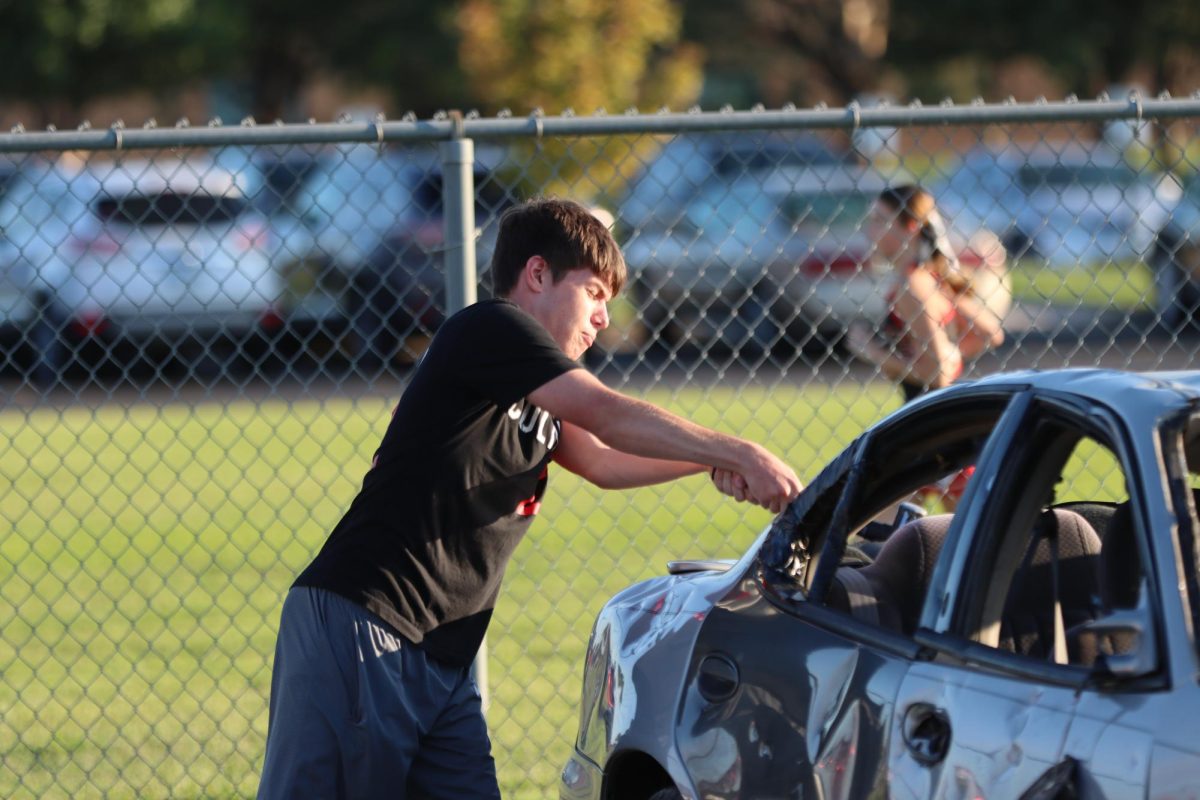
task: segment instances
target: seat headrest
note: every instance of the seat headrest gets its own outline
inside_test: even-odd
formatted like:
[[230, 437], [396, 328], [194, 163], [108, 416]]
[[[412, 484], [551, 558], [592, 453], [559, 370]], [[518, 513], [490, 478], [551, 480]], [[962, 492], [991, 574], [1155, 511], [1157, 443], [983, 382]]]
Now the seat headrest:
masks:
[[[1001, 646], [1022, 654], [1042, 659], [1054, 651], [1056, 600], [1065, 625], [1069, 628], [1092, 617], [1100, 595], [1100, 567], [1102, 544], [1100, 537], [1083, 516], [1071, 510], [1056, 508], [1041, 513], [1034, 527], [1021, 567], [1014, 575], [1005, 604], [1001, 632]], [[1094, 658], [1094, 647], [1083, 652], [1078, 642], [1067, 642], [1071, 663], [1090, 663]]]
[[950, 513], [919, 518], [902, 526], [887, 539], [874, 562], [860, 571], [877, 586], [881, 586], [896, 608], [905, 634], [914, 631], [925, 595], [930, 583], [934, 567], [953, 518]]
[[1055, 508], [1042, 512], [1036, 524], [1036, 530], [1040, 533], [1056, 533], [1059, 540], [1058, 558], [1063, 559], [1098, 555], [1102, 548], [1102, 542], [1096, 530], [1084, 516], [1076, 511], [1060, 508]]

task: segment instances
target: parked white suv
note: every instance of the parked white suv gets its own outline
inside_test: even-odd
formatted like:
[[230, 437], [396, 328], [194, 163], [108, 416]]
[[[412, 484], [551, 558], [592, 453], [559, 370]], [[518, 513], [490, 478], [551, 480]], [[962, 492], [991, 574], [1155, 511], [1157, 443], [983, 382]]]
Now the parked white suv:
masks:
[[1176, 198], [1161, 181], [1133, 169], [1118, 153], [1105, 146], [1073, 145], [1056, 147], [1041, 145], [1026, 152], [1014, 146], [1001, 151], [976, 149], [948, 173], [948, 179], [930, 186], [942, 213], [952, 224], [965, 230], [984, 228], [996, 232], [1014, 259], [1032, 258], [1057, 268], [1143, 261], [1149, 253], [1154, 236]]
[[33, 355], [32, 376], [41, 383], [53, 382], [87, 348], [111, 357], [119, 345], [132, 345], [137, 356], [150, 359], [213, 345], [216, 341], [240, 343], [263, 326], [270, 328], [281, 324], [277, 308], [283, 282], [269, 261], [270, 233], [263, 217], [250, 209], [235, 175], [204, 158], [40, 163], [21, 170], [0, 204], [0, 299], [6, 322], [22, 330]]

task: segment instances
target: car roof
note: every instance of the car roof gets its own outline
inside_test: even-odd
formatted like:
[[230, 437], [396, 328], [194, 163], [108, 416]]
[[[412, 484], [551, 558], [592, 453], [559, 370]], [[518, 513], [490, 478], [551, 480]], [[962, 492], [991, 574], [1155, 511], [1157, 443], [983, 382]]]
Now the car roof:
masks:
[[1076, 142], [1057, 147], [1043, 142], [1026, 149], [1015, 145], [999, 149], [985, 146], [973, 149], [964, 156], [963, 163], [978, 163], [988, 161], [1011, 168], [1026, 166], [1040, 167], [1053, 165], [1074, 166], [1121, 166], [1126, 164], [1121, 154], [1106, 145], [1087, 145]]
[[764, 177], [762, 181], [762, 191], [770, 193], [781, 193], [858, 192], [877, 194], [890, 184], [907, 182], [907, 176], [898, 175], [891, 179], [872, 167], [842, 164], [818, 166], [807, 168], [782, 168]]
[[69, 183], [80, 192], [100, 192], [109, 196], [132, 194], [145, 195], [165, 193], [206, 193], [214, 196], [237, 197], [242, 196], [242, 189], [235, 173], [207, 159], [123, 159], [119, 162], [91, 162], [81, 165], [56, 165], [51, 171], [54, 176]]
[[1156, 416], [1160, 413], [1180, 409], [1188, 405], [1200, 402], [1200, 371], [1133, 372], [1109, 369], [1072, 368], [1046, 371], [1035, 370], [1001, 373], [985, 377], [966, 385], [980, 388], [1022, 385], [1038, 390], [1073, 395], [1083, 399], [1098, 401], [1126, 416], [1151, 414]]
[[688, 204], [689, 208], [708, 208], [725, 201], [739, 198], [755, 201], [768, 201], [774, 205], [792, 197], [809, 196], [836, 196], [861, 194], [873, 198], [889, 184], [881, 173], [871, 168], [842, 165], [815, 168], [780, 169], [763, 176], [745, 176], [733, 181], [714, 183], [702, 188]]
[[106, 192], [110, 194], [129, 193], [142, 194], [165, 193], [204, 193], [216, 196], [241, 196], [242, 189], [234, 173], [209, 161], [156, 161], [126, 161], [112, 165], [108, 171], [99, 175]]

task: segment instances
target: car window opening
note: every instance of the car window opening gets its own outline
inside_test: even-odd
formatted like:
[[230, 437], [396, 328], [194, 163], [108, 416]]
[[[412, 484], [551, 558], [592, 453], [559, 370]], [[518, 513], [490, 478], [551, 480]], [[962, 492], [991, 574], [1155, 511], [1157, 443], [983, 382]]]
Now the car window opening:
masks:
[[972, 476], [974, 466], [1008, 401], [1003, 402], [975, 404], [940, 414], [937, 419], [919, 417], [898, 429], [880, 432], [865, 454], [863, 472], [849, 508], [839, 530], [837, 520], [829, 519], [829, 537], [843, 537], [844, 553], [828, 547], [822, 555], [838, 558], [824, 601], [830, 608], [903, 635], [914, 634], [939, 554], [951, 526], [953, 510]]
[[237, 218], [247, 207], [242, 198], [195, 194], [161, 193], [152, 195], [130, 195], [122, 197], [103, 197], [96, 202], [95, 209], [97, 215], [101, 220], [142, 227], [176, 225], [180, 224], [191, 225], [211, 224], [230, 221]]
[[[1031, 660], [1089, 668], [1098, 661], [1127, 655], [1138, 649], [1137, 637], [1127, 631], [1099, 631], [1092, 628], [1095, 621], [1138, 605], [1144, 582], [1127, 483], [1120, 459], [1110, 446], [1057, 420], [1039, 434], [1059, 444], [1037, 450], [1041, 459], [1063, 462], [1043, 477], [1042, 504], [1027, 512], [1031, 524], [1011, 524], [1004, 534], [1010, 566], [988, 577], [995, 584], [983, 596], [993, 597], [996, 620], [991, 647]], [[888, 441], [885, 436], [872, 443], [871, 455], [878, 458], [865, 475], [856, 511], [875, 513], [852, 524], [826, 600], [829, 607], [854, 618], [909, 637], [916, 630], [937, 559], [953, 520], [953, 510], [967, 483], [991, 428], [964, 435], [945, 434], [925, 439], [923, 448], [912, 441]]]

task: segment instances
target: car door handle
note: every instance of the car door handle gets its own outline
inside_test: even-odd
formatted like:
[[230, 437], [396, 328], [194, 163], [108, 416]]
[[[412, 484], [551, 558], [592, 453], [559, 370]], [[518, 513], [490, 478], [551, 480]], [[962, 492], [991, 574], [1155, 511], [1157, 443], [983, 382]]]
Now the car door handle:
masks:
[[698, 668], [697, 687], [701, 695], [710, 702], [720, 702], [728, 699], [734, 695], [740, 683], [740, 676], [736, 664], [725, 655], [708, 655], [703, 658]]
[[945, 713], [940, 709], [927, 703], [917, 703], [908, 707], [904, 719], [903, 735], [906, 746], [918, 762], [927, 766], [936, 764], [942, 760], [948, 751], [951, 739], [951, 727]]

